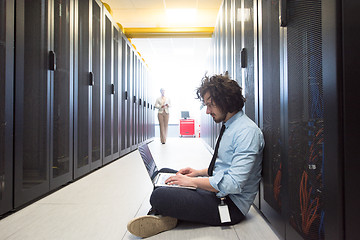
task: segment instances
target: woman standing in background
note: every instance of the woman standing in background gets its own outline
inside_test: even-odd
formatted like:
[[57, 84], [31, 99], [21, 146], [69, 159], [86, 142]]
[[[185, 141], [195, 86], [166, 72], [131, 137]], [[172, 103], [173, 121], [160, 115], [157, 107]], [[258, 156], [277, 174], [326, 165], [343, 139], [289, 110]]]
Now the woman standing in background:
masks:
[[162, 88], [160, 89], [161, 97], [157, 98], [155, 105], [155, 109], [156, 107], [159, 111], [158, 112], [158, 117], [160, 128], [160, 139], [162, 144], [165, 144], [167, 135], [168, 128], [169, 114], [169, 108], [171, 105], [170, 99], [167, 97], [165, 97], [165, 90]]

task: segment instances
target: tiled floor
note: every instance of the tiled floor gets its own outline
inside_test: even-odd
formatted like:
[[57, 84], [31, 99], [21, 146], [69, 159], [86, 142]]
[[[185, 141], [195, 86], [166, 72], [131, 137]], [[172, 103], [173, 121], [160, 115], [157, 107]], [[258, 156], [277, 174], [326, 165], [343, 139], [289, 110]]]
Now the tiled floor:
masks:
[[[75, 239], [97, 240], [102, 239], [138, 239], [127, 232], [126, 227], [128, 221], [136, 216], [145, 215], [150, 207], [148, 200], [152, 189], [152, 185], [148, 177], [138, 151], [135, 151], [71, 184], [1, 220], [0, 221], [0, 239], [17, 239], [21, 240], [52, 239], [70, 240]], [[260, 239], [278, 239], [269, 226], [253, 207], [251, 209], [246, 220], [241, 223], [231, 227], [212, 227], [187, 223], [180, 223], [178, 227], [173, 230], [156, 235], [148, 239], [243, 239], [255, 240]], [[201, 140], [197, 138], [169, 138], [167, 144], [162, 145], [157, 138], [149, 144], [150, 148], [159, 168], [166, 167], [177, 169], [188, 166], [195, 168], [206, 168], [212, 156]]]

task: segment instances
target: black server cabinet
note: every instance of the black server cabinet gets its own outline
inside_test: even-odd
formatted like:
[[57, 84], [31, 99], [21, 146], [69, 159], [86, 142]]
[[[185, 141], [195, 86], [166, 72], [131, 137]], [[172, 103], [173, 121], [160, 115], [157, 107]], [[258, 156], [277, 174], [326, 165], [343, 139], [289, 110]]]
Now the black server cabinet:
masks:
[[138, 56], [135, 52], [134, 54], [133, 63], [134, 68], [133, 69], [133, 78], [132, 83], [133, 87], [132, 89], [133, 101], [132, 106], [133, 110], [132, 119], [133, 131], [132, 136], [133, 134], [132, 143], [132, 149], [134, 149], [134, 147], [137, 147], [138, 141], [138, 117], [139, 113], [138, 109], [139, 96], [138, 92], [139, 88], [139, 71], [138, 73], [139, 67], [139, 63]]
[[[280, 57], [282, 67], [283, 65], [281, 78], [282, 84], [281, 97], [283, 137], [283, 156], [286, 160], [284, 167], [284, 195], [284, 203], [283, 208], [286, 219], [286, 236], [290, 239], [324, 239], [324, 219], [325, 215], [324, 204], [324, 163], [324, 114], [322, 64], [322, 16], [321, 11], [322, 1], [287, 1], [287, 21], [286, 26], [280, 29], [282, 53]], [[280, 12], [283, 21], [285, 16]]]
[[73, 123], [72, 116], [72, 72], [71, 49], [71, 27], [73, 6], [70, 1], [57, 2], [53, 1], [16, 1], [16, 39], [15, 54], [16, 58], [15, 73], [15, 137], [14, 156], [15, 166], [14, 173], [15, 181], [14, 205], [17, 207], [38, 197], [52, 189], [64, 184], [72, 179], [72, 139]]
[[121, 112], [121, 156], [131, 151], [132, 134], [132, 106], [133, 102], [132, 89], [132, 73], [133, 63], [132, 65], [133, 54], [131, 45], [124, 35], [122, 41], [122, 78], [121, 87], [122, 91], [121, 104], [122, 105]]
[[121, 63], [122, 61], [121, 70], [121, 122], [121, 130], [120, 147], [121, 147], [120, 151], [121, 155], [127, 154], [126, 153], [126, 146], [127, 124], [126, 119], [127, 121], [126, 113], [128, 97], [126, 89], [127, 76], [127, 58], [126, 60], [127, 54], [127, 43], [124, 35], [122, 33], [121, 36]]
[[359, 195], [357, 189], [358, 161], [354, 161], [359, 154], [356, 145], [356, 137], [359, 133], [356, 120], [356, 108], [359, 104], [359, 98], [353, 89], [358, 89], [358, 80], [359, 70], [356, 58], [360, 53], [355, 28], [360, 24], [357, 15], [360, 4], [347, 1], [324, 0], [322, 1], [283, 1], [279, 4], [272, 1], [260, 1], [262, 12], [260, 45], [260, 78], [262, 93], [260, 120], [267, 144], [264, 154], [261, 210], [280, 234], [288, 239], [357, 239], [359, 234], [357, 223]]
[[133, 66], [134, 53], [132, 50], [131, 44], [129, 42], [127, 49], [127, 84], [126, 86], [128, 97], [126, 113], [127, 121], [127, 136], [126, 134], [127, 142], [126, 140], [128, 152], [132, 150], [133, 128], [133, 113], [134, 109], [133, 108], [134, 104], [133, 85], [133, 74], [134, 64]]
[[51, 88], [51, 118], [50, 122], [51, 126], [50, 139], [52, 139], [52, 143], [50, 147], [50, 157], [51, 161], [50, 176], [50, 189], [53, 189], [63, 184], [72, 180], [73, 176], [73, 60], [72, 55], [73, 37], [73, 3], [69, 0], [63, 1], [52, 1], [52, 11], [53, 19], [51, 23], [52, 27], [51, 50], [49, 56], [49, 64], [54, 64], [54, 67], [50, 65], [50, 68], [55, 68], [51, 72], [51, 79], [52, 83]]
[[47, 2], [38, 0], [39, 1], [16, 1], [16, 38], [15, 55], [16, 59], [15, 68], [15, 144], [14, 148], [15, 170], [14, 205], [17, 207], [36, 198], [49, 191], [49, 183], [50, 135], [49, 111], [50, 105], [50, 80], [48, 77], [48, 34], [49, 30], [48, 17], [49, 11]]
[[13, 104], [13, 87], [14, 83], [13, 81], [14, 73], [13, 69], [14, 65], [14, 54], [13, 50], [14, 46], [14, 1], [4, 0], [0, 0], [0, 215], [12, 209], [13, 185]]
[[239, 15], [238, 9], [241, 9], [241, 1], [237, 0], [232, 0], [232, 10], [234, 17], [232, 26], [233, 37], [232, 35], [233, 44], [234, 70], [233, 68], [232, 75], [233, 77], [240, 85], [242, 81], [242, 70], [241, 63], [242, 37], [241, 33], [242, 25], [241, 18]]
[[104, 164], [111, 162], [120, 156], [119, 145], [119, 111], [118, 107], [119, 105], [118, 98], [119, 64], [118, 55], [119, 45], [119, 33], [117, 27], [113, 23], [112, 16], [104, 9], [104, 57], [103, 59], [104, 63], [103, 67], [104, 71], [103, 75], [104, 77], [103, 85], [104, 93], [104, 133], [103, 137], [104, 149]]
[[247, 116], [257, 123], [258, 123], [258, 100], [258, 95], [257, 58], [257, 4], [256, 0], [241, 0], [241, 7], [239, 10], [238, 16], [241, 23], [242, 48], [240, 53], [240, 57], [241, 61], [240, 66], [242, 70], [242, 74], [241, 85], [243, 89], [246, 102], [244, 106], [244, 110]]
[[132, 112], [133, 112], [132, 108], [133, 104], [132, 85], [132, 75], [133, 63], [132, 65], [133, 54], [132, 50], [131, 45], [128, 41], [125, 41], [125, 46], [124, 44], [125, 52], [125, 65], [126, 69], [125, 76], [125, 104], [124, 115], [126, 119], [125, 120], [125, 131], [123, 135], [124, 135], [125, 139], [125, 148], [124, 153], [126, 153], [130, 152], [131, 148], [132, 138], [132, 127], [133, 129], [132, 120]]
[[113, 110], [112, 112], [114, 101], [113, 97], [115, 90], [112, 76], [113, 70], [113, 56], [112, 45], [113, 41], [112, 36], [112, 26], [111, 17], [109, 13], [104, 9], [105, 14], [103, 19], [104, 33], [103, 37], [104, 41], [104, 45], [103, 46], [104, 50], [103, 65], [103, 70], [104, 98], [104, 135], [103, 139], [104, 145], [104, 163], [112, 162], [112, 158], [113, 128]]
[[143, 81], [143, 65], [140, 59], [139, 62], [139, 75], [138, 84], [139, 86], [137, 90], [138, 92], [139, 101], [138, 106], [138, 113], [137, 128], [138, 128], [137, 135], [138, 143], [139, 145], [142, 141], [143, 142], [144, 133], [143, 128], [143, 108], [145, 101], [145, 99], [143, 93], [144, 84]]
[[101, 49], [102, 40], [101, 37], [101, 17], [102, 15], [101, 2], [94, 0], [88, 1], [78, 1], [76, 5], [75, 30], [75, 43], [74, 94], [74, 165], [74, 177], [77, 178], [102, 165], [102, 117], [101, 92], [102, 88]]
[[142, 103], [143, 101], [140, 111], [140, 119], [141, 119], [139, 135], [141, 143], [142, 142], [149, 138], [147, 137], [145, 133], [146, 121], [147, 123], [146, 118], [149, 117], [144, 109], [146, 104], [150, 102], [148, 99], [148, 94], [147, 96], [146, 91], [148, 88], [147, 83], [145, 79], [146, 71], [145, 65], [142, 61], [141, 68], [141, 79], [140, 88]]
[[120, 157], [120, 141], [121, 135], [120, 128], [121, 130], [120, 114], [121, 110], [120, 109], [120, 93], [121, 93], [120, 89], [121, 63], [121, 45], [120, 30], [117, 26], [113, 25], [113, 54], [114, 58], [113, 65], [113, 90], [114, 88], [113, 95], [114, 100], [113, 109], [113, 147], [113, 159], [116, 159]]
[[136, 149], [136, 121], [137, 111], [136, 113], [137, 107], [137, 98], [136, 94], [137, 82], [137, 69], [138, 71], [137, 64], [137, 55], [133, 48], [131, 50], [131, 68], [130, 73], [131, 71], [130, 86], [131, 99], [130, 112], [130, 121], [131, 125], [130, 132], [130, 151], [132, 151]]
[[360, 213], [359, 204], [360, 199], [359, 188], [359, 169], [360, 165], [358, 159], [360, 153], [357, 140], [359, 135], [358, 118], [358, 108], [360, 101], [358, 90], [360, 86], [358, 79], [360, 73], [358, 58], [360, 54], [358, 31], [360, 24], [359, 17], [360, 5], [358, 1], [323, 0], [322, 5], [322, 26], [323, 58], [324, 120], [324, 154], [326, 160], [324, 164], [325, 173], [324, 180], [325, 191], [324, 195], [325, 215], [324, 225], [325, 233], [325, 239], [358, 239], [360, 234], [358, 217]]
[[285, 236], [285, 221], [282, 216], [283, 214], [282, 208], [284, 187], [282, 182], [283, 178], [284, 163], [282, 150], [284, 146], [282, 134], [282, 112], [280, 106], [281, 93], [280, 70], [280, 39], [279, 16], [279, 1], [260, 0], [258, 5], [259, 9], [259, 76], [259, 90], [262, 92], [259, 94], [260, 104], [259, 119], [261, 128], [263, 132], [266, 144], [264, 150], [262, 180], [260, 188], [260, 204], [262, 212], [280, 235]]

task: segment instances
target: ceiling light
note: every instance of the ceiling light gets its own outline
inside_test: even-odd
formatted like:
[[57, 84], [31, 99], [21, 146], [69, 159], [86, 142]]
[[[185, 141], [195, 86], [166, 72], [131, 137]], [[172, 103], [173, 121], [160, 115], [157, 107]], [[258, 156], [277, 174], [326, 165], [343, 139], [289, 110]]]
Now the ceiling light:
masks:
[[172, 8], [167, 8], [166, 11], [167, 18], [170, 23], [177, 23], [175, 24], [183, 23], [187, 23], [195, 21], [197, 16], [197, 9], [195, 8], [176, 8], [170, 9]]

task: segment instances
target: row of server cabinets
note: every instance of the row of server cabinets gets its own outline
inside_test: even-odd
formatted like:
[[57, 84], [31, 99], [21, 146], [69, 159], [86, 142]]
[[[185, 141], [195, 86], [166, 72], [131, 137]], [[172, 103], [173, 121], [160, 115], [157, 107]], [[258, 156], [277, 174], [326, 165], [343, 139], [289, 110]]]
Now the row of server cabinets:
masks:
[[[355, 1], [325, 0], [284, 0], [280, 1], [268, 0], [224, 0], [220, 10], [212, 40], [211, 53], [209, 57], [209, 72], [220, 73], [228, 72], [242, 87], [246, 100], [244, 112], [259, 125], [264, 134], [266, 145], [264, 150], [262, 179], [259, 193], [254, 204], [269, 221], [274, 230], [284, 239], [357, 239], [359, 235], [359, 180], [358, 176], [359, 162], [359, 149], [357, 142], [359, 131], [356, 114], [359, 104], [359, 95], [356, 91], [359, 87], [359, 62], [360, 48], [357, 33], [360, 25], [358, 16], [360, 5]], [[213, 148], [220, 128], [203, 112], [201, 126], [202, 137], [209, 146]]]
[[83, 0], [79, 1], [69, 0], [0, 0], [0, 191], [0, 215], [22, 206], [104, 165], [137, 148], [140, 143], [150, 141], [154, 134], [154, 109], [149, 96], [149, 76], [147, 68], [141, 57], [119, 28], [101, 2], [96, 0]]

